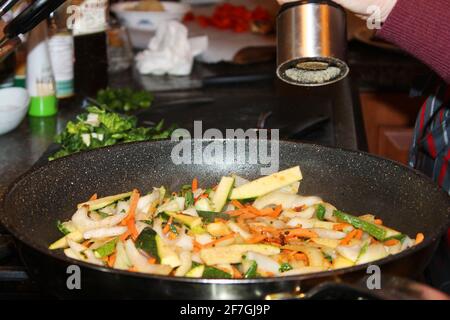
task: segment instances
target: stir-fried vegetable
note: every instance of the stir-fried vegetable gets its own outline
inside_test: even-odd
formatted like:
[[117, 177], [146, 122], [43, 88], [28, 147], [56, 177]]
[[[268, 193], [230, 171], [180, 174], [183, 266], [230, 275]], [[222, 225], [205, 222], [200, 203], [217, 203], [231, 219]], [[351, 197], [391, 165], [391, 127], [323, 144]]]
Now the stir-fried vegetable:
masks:
[[80, 114], [75, 121], [68, 122], [65, 129], [55, 138], [55, 142], [60, 145], [60, 150], [48, 159], [52, 160], [82, 151], [89, 150], [121, 143], [140, 141], [155, 140], [169, 138], [173, 128], [164, 129], [164, 122], [162, 121], [154, 127], [138, 127], [136, 117], [124, 115], [117, 113], [108, 111], [102, 108], [94, 107], [87, 107], [88, 113]]
[[77, 210], [70, 221], [56, 223], [63, 237], [50, 245], [50, 250], [64, 249], [64, 253], [71, 258], [116, 269], [181, 277], [206, 278], [250, 278], [297, 275], [349, 267], [374, 261], [405, 250], [424, 241], [424, 235], [419, 233], [414, 240], [404, 234], [382, 225], [382, 221], [372, 215], [354, 216], [340, 211], [319, 197], [295, 195], [302, 177], [299, 166], [251, 182], [235, 175], [222, 178], [217, 186], [207, 188], [195, 177], [190, 184], [181, 187], [181, 191], [168, 194], [164, 187], [154, 189], [148, 194], [142, 194], [137, 190], [116, 195], [99, 198], [95, 195], [77, 206]]

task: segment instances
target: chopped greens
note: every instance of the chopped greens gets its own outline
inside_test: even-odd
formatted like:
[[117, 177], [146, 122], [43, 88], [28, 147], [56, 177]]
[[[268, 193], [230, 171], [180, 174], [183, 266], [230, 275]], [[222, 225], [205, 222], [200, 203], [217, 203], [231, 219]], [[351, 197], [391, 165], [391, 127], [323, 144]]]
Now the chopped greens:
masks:
[[137, 127], [137, 121], [136, 117], [110, 112], [102, 108], [96, 107], [87, 107], [88, 113], [84, 113], [78, 116], [75, 121], [68, 122], [65, 129], [55, 138], [55, 142], [60, 145], [60, 150], [50, 157], [49, 160], [60, 158], [74, 153], [122, 143], [164, 139], [168, 138], [174, 129], [174, 127], [163, 129], [164, 125], [163, 121], [154, 127]]
[[284, 272], [292, 270], [294, 268], [288, 263], [282, 263], [279, 269], [280, 272]]
[[103, 90], [100, 90], [97, 94], [96, 100], [101, 104], [107, 106], [108, 110], [119, 112], [127, 112], [134, 111], [142, 109], [148, 109], [151, 105], [154, 99], [153, 95], [147, 91], [135, 91], [128, 88], [117, 89], [107, 88]]

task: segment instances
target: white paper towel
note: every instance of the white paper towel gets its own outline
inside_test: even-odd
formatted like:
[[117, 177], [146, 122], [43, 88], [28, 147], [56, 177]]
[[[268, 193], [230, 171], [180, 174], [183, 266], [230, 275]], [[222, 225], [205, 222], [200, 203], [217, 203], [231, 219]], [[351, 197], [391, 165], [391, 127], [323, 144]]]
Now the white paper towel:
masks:
[[170, 21], [158, 27], [155, 35], [151, 40], [147, 49], [136, 56], [136, 64], [137, 68], [141, 74], [149, 74], [160, 75], [167, 74], [181, 76], [191, 74], [194, 58], [196, 55], [200, 54], [206, 50], [208, 46], [208, 38], [204, 36], [188, 39], [188, 29], [182, 24], [176, 21]]

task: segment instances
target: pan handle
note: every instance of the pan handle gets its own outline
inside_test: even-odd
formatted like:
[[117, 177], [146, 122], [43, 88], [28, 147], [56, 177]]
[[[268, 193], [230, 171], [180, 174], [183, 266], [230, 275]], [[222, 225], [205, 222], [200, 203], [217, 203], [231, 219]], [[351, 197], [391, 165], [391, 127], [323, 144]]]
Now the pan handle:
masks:
[[265, 300], [298, 300], [311, 299], [315, 300], [332, 299], [354, 299], [358, 297], [362, 299], [377, 300], [450, 300], [450, 296], [431, 287], [421, 283], [395, 276], [387, 275], [383, 277], [383, 284], [381, 289], [375, 289], [371, 290], [367, 288], [366, 282], [366, 278], [354, 284], [341, 283], [335, 282], [325, 282], [311, 289], [307, 292], [281, 293], [267, 295]]

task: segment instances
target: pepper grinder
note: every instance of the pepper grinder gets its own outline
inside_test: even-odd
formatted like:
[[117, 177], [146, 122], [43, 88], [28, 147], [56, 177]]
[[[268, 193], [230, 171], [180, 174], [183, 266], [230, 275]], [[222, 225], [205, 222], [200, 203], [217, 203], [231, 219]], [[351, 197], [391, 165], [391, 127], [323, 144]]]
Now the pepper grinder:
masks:
[[349, 74], [349, 68], [346, 62], [347, 40], [346, 13], [341, 6], [330, 0], [303, 0], [284, 4], [281, 8], [277, 18], [277, 76], [282, 80], [293, 85], [310, 87], [328, 85], [341, 80]]

